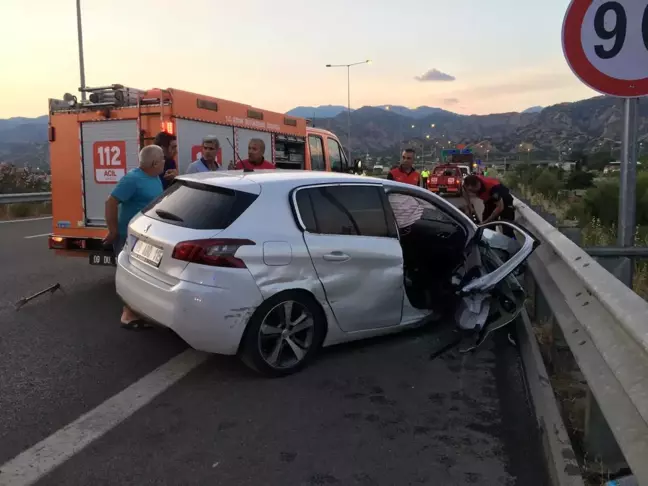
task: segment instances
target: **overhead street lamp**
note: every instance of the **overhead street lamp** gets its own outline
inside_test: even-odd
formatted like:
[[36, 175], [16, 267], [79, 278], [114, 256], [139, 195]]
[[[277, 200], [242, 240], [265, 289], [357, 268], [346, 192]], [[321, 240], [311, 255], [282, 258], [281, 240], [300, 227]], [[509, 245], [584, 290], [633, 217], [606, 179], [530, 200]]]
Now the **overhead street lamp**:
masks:
[[366, 64], [370, 64], [372, 60], [367, 60], [363, 61], [349, 64], [327, 64], [326, 67], [329, 68], [347, 68], [347, 74], [348, 96], [348, 141], [347, 146], [349, 155], [349, 159], [352, 160], [351, 145], [351, 115], [350, 92], [350, 68], [354, 66]]

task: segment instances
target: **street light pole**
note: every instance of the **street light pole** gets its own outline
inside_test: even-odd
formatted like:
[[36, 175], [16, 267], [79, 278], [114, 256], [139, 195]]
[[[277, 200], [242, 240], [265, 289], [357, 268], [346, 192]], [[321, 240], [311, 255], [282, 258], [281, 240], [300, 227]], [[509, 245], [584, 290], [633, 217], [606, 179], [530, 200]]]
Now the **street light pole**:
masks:
[[372, 60], [367, 60], [363, 61], [349, 64], [327, 64], [326, 67], [328, 68], [343, 67], [347, 67], [347, 80], [348, 102], [348, 113], [347, 122], [348, 126], [347, 135], [348, 136], [347, 147], [349, 155], [349, 158], [352, 162], [351, 133], [351, 113], [350, 90], [350, 68], [357, 65], [370, 64]]
[[77, 20], [78, 41], [79, 59], [80, 76], [81, 90], [81, 100], [84, 101], [86, 100], [86, 92], [84, 91], [86, 87], [85, 82], [85, 71], [84, 64], [83, 43], [82, 28], [81, 11], [81, 7], [80, 0], [76, 0]]

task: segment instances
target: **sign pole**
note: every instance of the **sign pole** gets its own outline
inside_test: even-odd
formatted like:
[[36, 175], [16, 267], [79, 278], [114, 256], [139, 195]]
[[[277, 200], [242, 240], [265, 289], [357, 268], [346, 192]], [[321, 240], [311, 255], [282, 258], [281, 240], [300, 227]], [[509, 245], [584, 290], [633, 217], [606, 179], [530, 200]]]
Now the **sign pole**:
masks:
[[[637, 155], [637, 117], [639, 98], [624, 98], [623, 123], [622, 154], [621, 162], [617, 244], [621, 247], [633, 247], [636, 228], [636, 177]], [[627, 286], [632, 287], [633, 275], [633, 261], [628, 258], [623, 258], [619, 268], [619, 277]]]

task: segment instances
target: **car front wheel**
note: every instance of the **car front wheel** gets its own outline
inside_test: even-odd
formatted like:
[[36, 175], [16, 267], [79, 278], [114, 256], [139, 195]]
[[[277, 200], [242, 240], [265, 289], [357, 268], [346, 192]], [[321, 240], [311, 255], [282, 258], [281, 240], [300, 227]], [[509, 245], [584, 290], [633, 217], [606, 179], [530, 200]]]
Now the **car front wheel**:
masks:
[[294, 291], [288, 291], [279, 294], [265, 301], [254, 313], [249, 323], [242, 343], [241, 356], [244, 363], [254, 370], [268, 376], [275, 377], [285, 376], [296, 372], [305, 367], [321, 347], [326, 333], [326, 318], [320, 306], [310, 295]]

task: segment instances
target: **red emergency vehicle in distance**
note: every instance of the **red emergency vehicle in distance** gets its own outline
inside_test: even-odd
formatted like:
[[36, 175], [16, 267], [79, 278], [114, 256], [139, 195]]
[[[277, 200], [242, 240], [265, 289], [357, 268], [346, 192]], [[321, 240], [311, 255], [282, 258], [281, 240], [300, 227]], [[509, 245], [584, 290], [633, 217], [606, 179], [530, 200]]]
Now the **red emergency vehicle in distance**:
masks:
[[114, 187], [127, 171], [138, 166], [138, 154], [141, 148], [152, 143], [157, 132], [164, 131], [177, 135], [179, 172], [184, 174], [188, 165], [200, 157], [203, 136], [214, 135], [221, 141], [216, 160], [225, 167], [247, 157], [248, 143], [254, 138], [265, 142], [265, 159], [282, 169], [294, 169], [347, 172], [349, 165], [339, 139], [331, 132], [310, 126], [307, 120], [238, 103], [170, 88], [164, 89], [139, 90], [116, 84], [97, 88], [85, 88], [89, 101], [79, 101], [72, 94], [66, 94], [62, 100], [49, 99], [49, 148], [52, 184], [53, 232], [49, 239], [49, 247], [61, 255], [88, 257], [103, 248], [102, 240], [107, 232], [104, 216], [106, 200]]
[[463, 177], [460, 167], [454, 164], [442, 164], [436, 166], [433, 170], [428, 180], [428, 189], [432, 192], [442, 195], [444, 194], [461, 195]]

